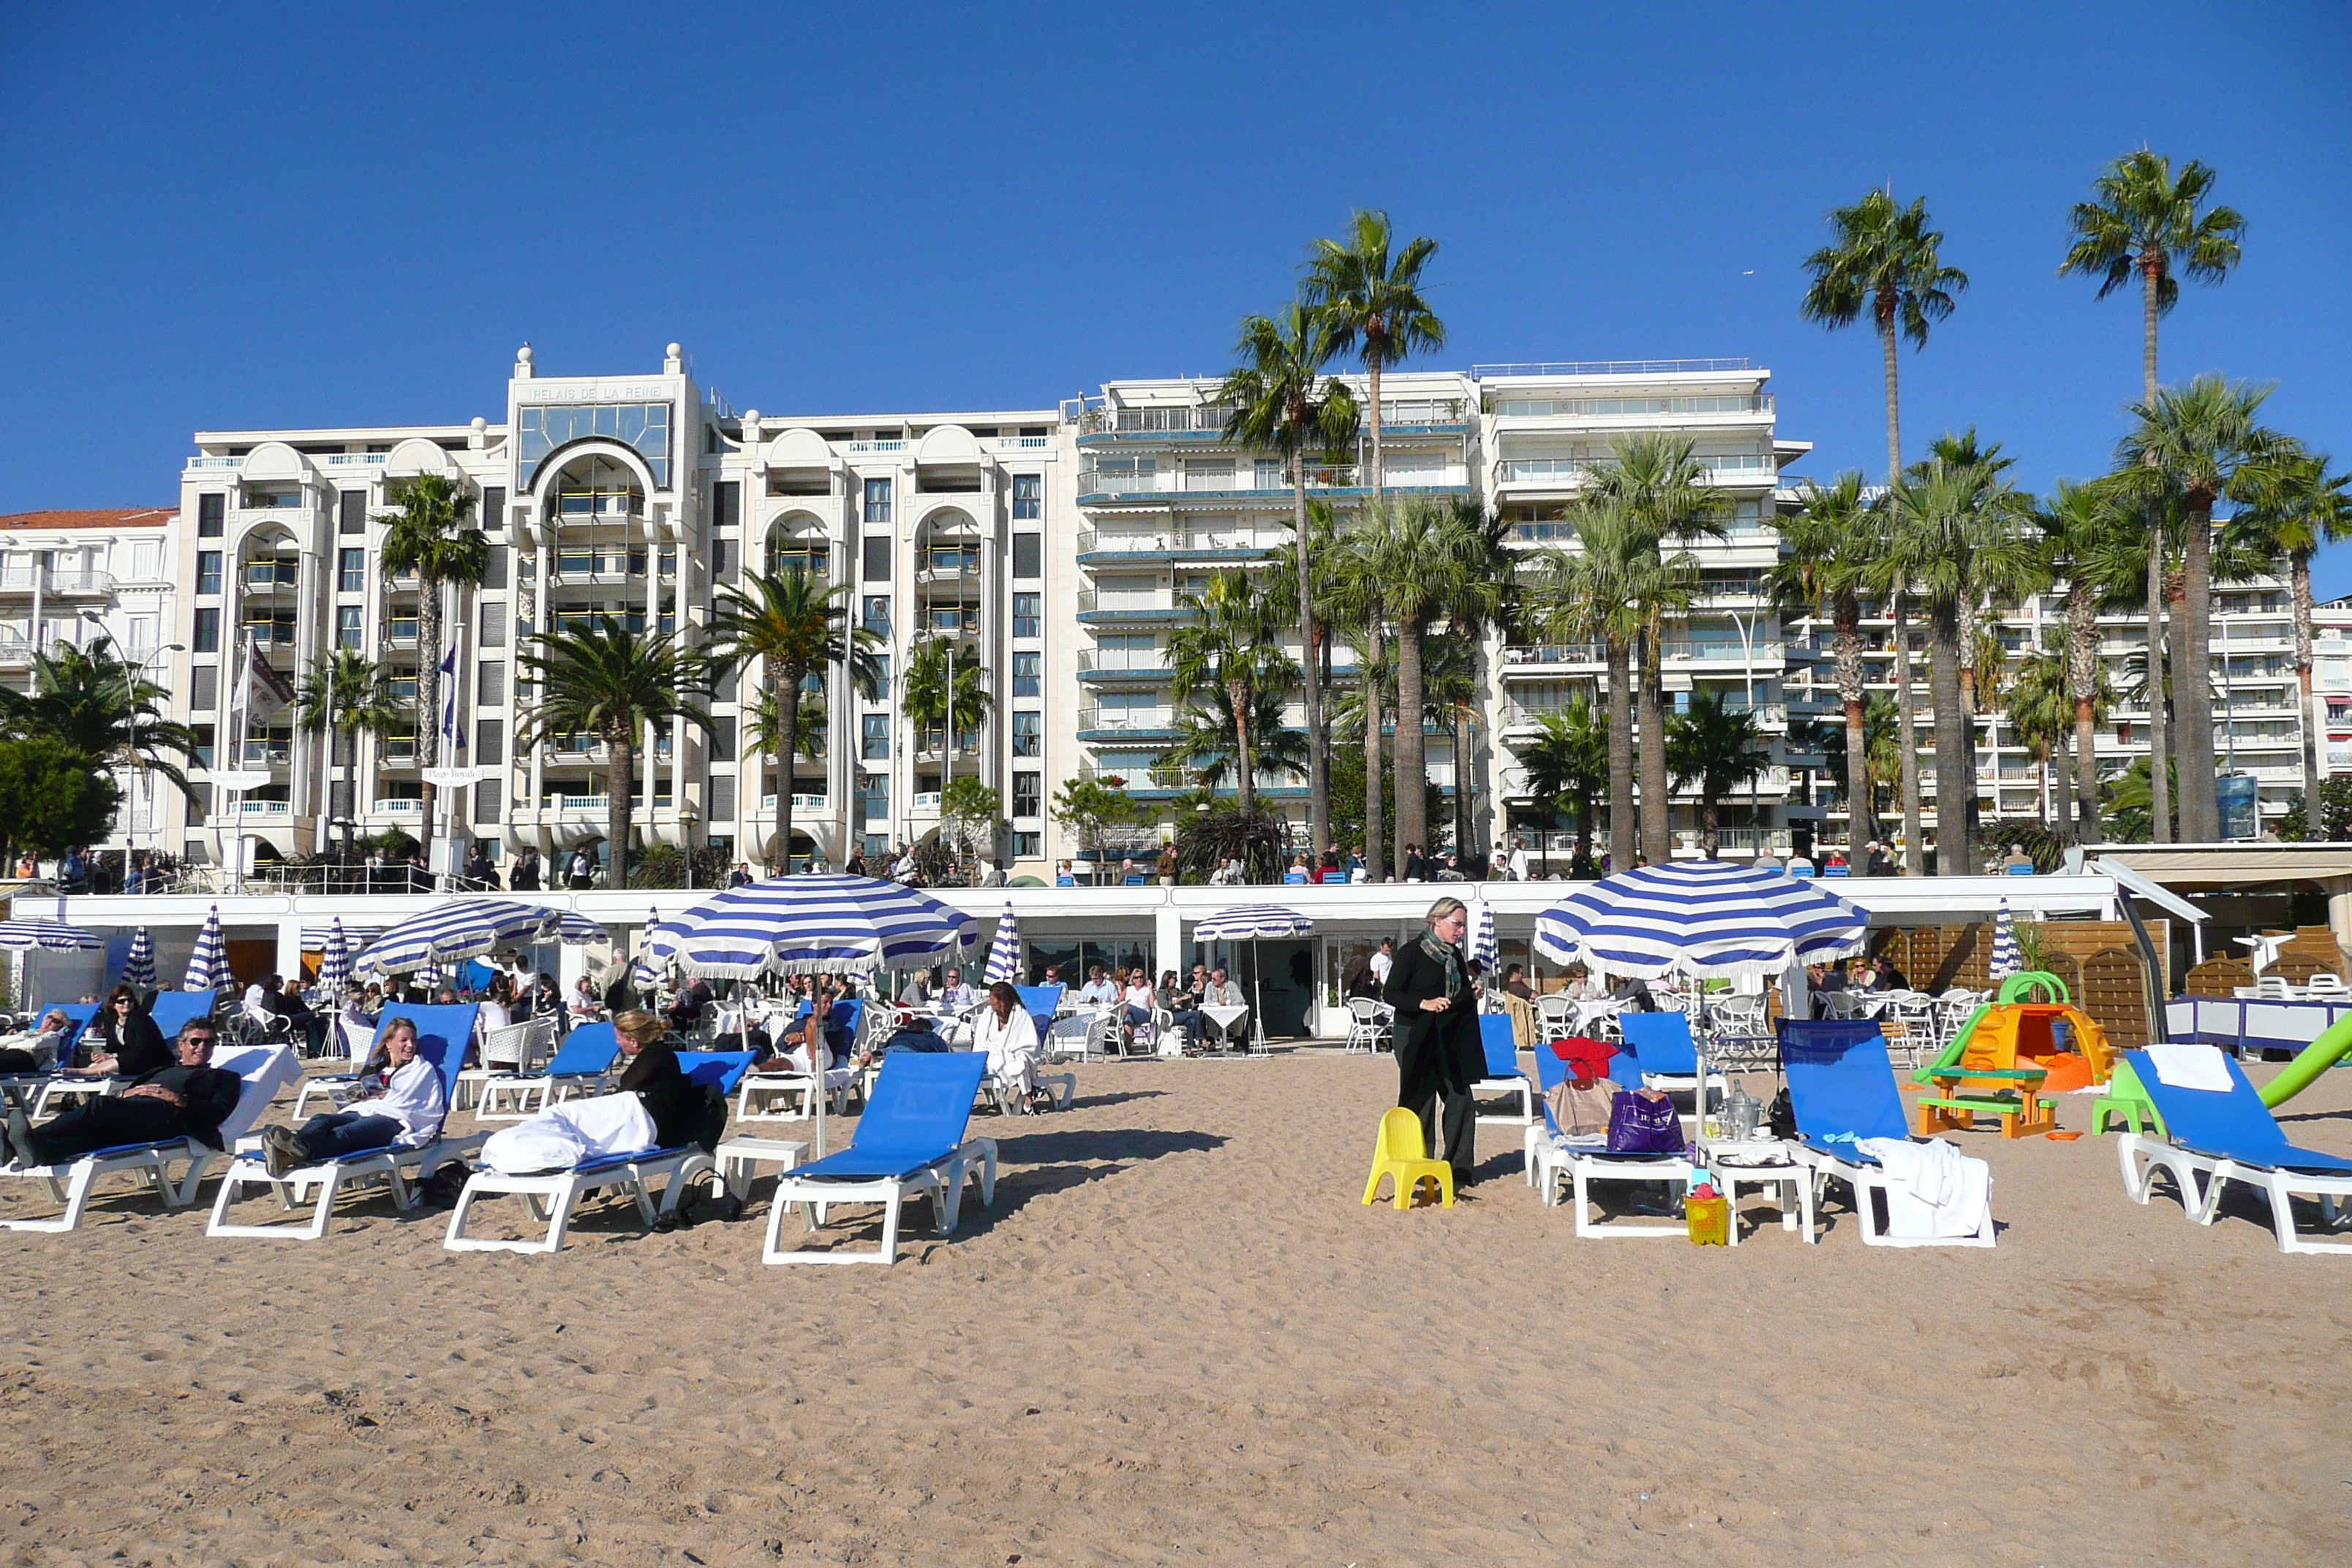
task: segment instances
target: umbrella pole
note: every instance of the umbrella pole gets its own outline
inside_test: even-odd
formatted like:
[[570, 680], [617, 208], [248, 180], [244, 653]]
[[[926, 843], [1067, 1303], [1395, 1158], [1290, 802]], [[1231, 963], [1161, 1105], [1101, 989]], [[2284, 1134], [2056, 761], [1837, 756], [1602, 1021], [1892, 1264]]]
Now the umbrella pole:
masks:
[[1263, 1015], [1263, 990], [1262, 952], [1258, 939], [1253, 937], [1253, 980], [1254, 984], [1253, 1034], [1257, 1054], [1263, 1054], [1266, 1047]]

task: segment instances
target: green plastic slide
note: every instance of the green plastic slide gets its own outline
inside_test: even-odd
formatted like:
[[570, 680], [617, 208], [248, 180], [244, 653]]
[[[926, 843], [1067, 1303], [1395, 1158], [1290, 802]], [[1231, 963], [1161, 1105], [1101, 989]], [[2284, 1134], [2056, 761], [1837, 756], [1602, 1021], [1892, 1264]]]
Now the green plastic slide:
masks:
[[2326, 1071], [2352, 1053], [2352, 1015], [2347, 1015], [2335, 1023], [2258, 1090], [2265, 1106], [2274, 1108], [2306, 1089]]

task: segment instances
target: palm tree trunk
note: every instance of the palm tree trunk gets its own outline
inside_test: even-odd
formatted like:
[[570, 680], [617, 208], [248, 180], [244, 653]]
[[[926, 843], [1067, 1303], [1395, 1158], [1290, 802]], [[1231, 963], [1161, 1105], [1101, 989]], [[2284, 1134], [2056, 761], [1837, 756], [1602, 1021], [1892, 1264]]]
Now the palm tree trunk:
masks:
[[1409, 620], [1400, 625], [1398, 665], [1399, 689], [1395, 746], [1396, 845], [1392, 853], [1398, 880], [1404, 879], [1409, 846], [1426, 850], [1426, 751], [1424, 723], [1423, 625]]
[[2179, 774], [2181, 837], [2186, 842], [2209, 843], [2221, 839], [2215, 778], [2214, 737], [2210, 680], [2211, 577], [2211, 502], [2192, 502], [2185, 555], [2185, 613], [2181, 619], [2183, 646], [2175, 714]]
[[2052, 739], [2051, 754], [2054, 774], [2053, 794], [2058, 829], [2061, 838], [2074, 839], [2074, 823], [2071, 797], [2067, 789], [2067, 737], [2062, 727]]
[[2310, 841], [2320, 841], [2324, 826], [2320, 798], [2319, 721], [2314, 710], [2312, 626], [2313, 596], [2308, 552], [2297, 551], [2291, 555], [2291, 585], [2294, 619], [2294, 661], [2298, 678], [2300, 710], [2299, 725], [2303, 741], [2305, 837]]
[[1937, 780], [1937, 874], [1945, 877], [1972, 875], [1976, 864], [1967, 806], [1976, 783], [1969, 770], [1960, 704], [1957, 607], [1947, 604], [1930, 607], [1929, 679], [1935, 733], [1935, 753]]
[[1960, 753], [1967, 781], [1967, 790], [1962, 805], [1972, 850], [1979, 840], [1979, 799], [1975, 718], [1978, 714], [1976, 655], [1977, 620], [1976, 608], [1972, 597], [1962, 600], [1958, 607], [1956, 642]]
[[1835, 635], [1833, 648], [1836, 677], [1843, 707], [1847, 745], [1846, 784], [1849, 815], [1849, 859], [1868, 842], [1874, 841], [1877, 836], [1869, 782], [1866, 735], [1866, 688], [1859, 631], [1842, 628]]
[[2074, 700], [2076, 786], [2076, 818], [2079, 842], [2099, 843], [2098, 780], [2096, 762], [2095, 710], [2099, 661], [2095, 604], [2087, 592], [2069, 585], [2069, 688]]
[[1661, 654], [1656, 628], [1643, 630], [1637, 688], [1638, 719], [1637, 745], [1642, 852], [1653, 864], [1666, 865], [1673, 858], [1671, 829], [1671, 788], [1665, 757], [1664, 710], [1659, 671]]
[[[439, 680], [441, 619], [436, 584], [420, 574], [419, 582], [417, 753], [423, 770], [438, 767], [440, 698]], [[427, 777], [421, 785], [419, 840], [426, 867], [432, 866], [438, 786]]]
[[1882, 350], [1889, 486], [1898, 483], [1901, 478], [1897, 338], [1892, 300], [1882, 302], [1875, 313]]
[[2150, 737], [2151, 841], [2158, 844], [2172, 842], [2167, 704], [2164, 649], [2164, 615], [2166, 605], [2161, 520], [2158, 506], [2151, 501], [2149, 520], [2152, 538], [2147, 588], [2147, 647], [2146, 668]]
[[1906, 617], [1903, 606], [1903, 585], [1898, 580], [1890, 592], [1895, 660], [1895, 697], [1899, 723], [1900, 784], [1906, 875], [1924, 875], [1924, 853], [1916, 727]]
[[1384, 496], [1384, 473], [1381, 461], [1382, 443], [1382, 428], [1381, 395], [1382, 363], [1379, 353], [1367, 354], [1368, 386], [1370, 400], [1369, 432], [1372, 471], [1371, 496], [1376, 514]]
[[1309, 753], [1308, 800], [1310, 849], [1318, 851], [1330, 844], [1328, 739], [1322, 719], [1322, 674], [1317, 658], [1304, 451], [1294, 455], [1294, 514], [1302, 659], [1304, 712]]
[[629, 837], [634, 798], [635, 751], [634, 737], [607, 741], [610, 767], [607, 787], [607, 889], [616, 890], [626, 887], [629, 858]]
[[1636, 839], [1635, 759], [1631, 649], [1623, 643], [1612, 638], [1604, 645], [1609, 687], [1607, 704], [1611, 871], [1624, 870], [1632, 865]]
[[1227, 679], [1226, 693], [1234, 712], [1236, 736], [1237, 795], [1239, 809], [1245, 816], [1255, 811], [1255, 753], [1250, 730], [1247, 692], [1244, 683], [1237, 679]]
[[780, 768], [777, 782], [777, 833], [784, 873], [790, 874], [793, 821], [793, 768], [798, 748], [799, 715], [802, 693], [799, 679], [791, 671], [780, 671], [772, 676], [772, 690], [778, 715], [780, 756], [775, 759]]
[[1472, 852], [1469, 775], [1473, 732], [1467, 707], [1456, 707], [1453, 738], [1454, 758], [1454, 850], [1465, 862]]
[[1360, 671], [1364, 724], [1365, 800], [1363, 857], [1368, 881], [1383, 880], [1385, 797], [1382, 781], [1383, 700], [1377, 671], [1383, 663], [1383, 638], [1380, 607], [1376, 603], [1368, 611], [1364, 660]]

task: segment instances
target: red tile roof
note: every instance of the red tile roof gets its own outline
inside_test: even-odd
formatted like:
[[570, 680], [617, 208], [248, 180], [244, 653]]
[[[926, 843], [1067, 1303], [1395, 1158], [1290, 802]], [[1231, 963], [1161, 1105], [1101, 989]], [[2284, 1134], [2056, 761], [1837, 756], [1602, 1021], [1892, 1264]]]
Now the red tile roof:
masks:
[[0, 516], [0, 529], [17, 530], [86, 529], [163, 526], [176, 517], [179, 508], [172, 506], [144, 508], [44, 510]]

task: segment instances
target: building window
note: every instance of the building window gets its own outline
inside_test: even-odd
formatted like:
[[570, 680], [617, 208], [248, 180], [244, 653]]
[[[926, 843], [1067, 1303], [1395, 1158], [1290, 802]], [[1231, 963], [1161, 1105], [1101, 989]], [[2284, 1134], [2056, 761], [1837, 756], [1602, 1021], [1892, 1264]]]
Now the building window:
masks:
[[343, 535], [364, 534], [366, 527], [366, 495], [364, 491], [346, 490], [339, 493], [338, 532]]
[[1013, 536], [1012, 575], [1018, 580], [1034, 580], [1042, 577], [1042, 536], [1035, 533], [1017, 533]]
[[710, 762], [716, 763], [731, 763], [736, 760], [737, 723], [731, 716], [718, 716], [713, 719], [708, 739]]
[[878, 651], [873, 656], [874, 676], [865, 686], [864, 694], [865, 700], [870, 702], [880, 702], [885, 700], [890, 686], [890, 653]]
[[1013, 516], [1015, 521], [1036, 521], [1042, 519], [1042, 475], [1014, 475], [1013, 480]]
[[740, 512], [740, 483], [736, 481], [722, 481], [713, 486], [713, 527], [721, 530], [738, 527]]
[[506, 521], [507, 491], [503, 487], [485, 487], [483, 490], [478, 518], [480, 525], [493, 531], [503, 531]]
[[199, 495], [198, 523], [198, 536], [202, 538], [218, 538], [224, 535], [225, 510], [225, 495], [215, 493]]
[[1042, 757], [1042, 714], [1034, 711], [1016, 711], [1013, 716], [1012, 739], [1013, 754], [1016, 757]]
[[887, 637], [890, 629], [890, 599], [886, 595], [866, 595], [863, 602], [862, 624], [866, 630], [882, 637]]
[[477, 704], [483, 707], [496, 707], [503, 705], [505, 699], [505, 665], [500, 662], [485, 662], [477, 666], [478, 682]]
[[479, 646], [485, 648], [504, 647], [508, 636], [509, 607], [504, 602], [490, 601], [481, 604]]
[[509, 547], [502, 544], [493, 544], [486, 552], [485, 574], [481, 586], [492, 590], [503, 590], [508, 587]]
[[197, 767], [208, 770], [213, 766], [215, 734], [215, 726], [209, 724], [192, 725], [193, 737], [192, 758]]
[[218, 653], [220, 643], [221, 612], [218, 607], [199, 607], [194, 613], [192, 650], [198, 653]]
[[865, 773], [860, 776], [857, 794], [863, 816], [869, 821], [887, 816], [889, 796], [887, 773]]
[[887, 535], [869, 535], [863, 542], [862, 578], [869, 583], [887, 583], [891, 577], [891, 541]]
[[861, 718], [862, 731], [861, 758], [870, 761], [887, 761], [890, 754], [891, 717], [887, 714], [866, 714]]
[[1013, 694], [1015, 698], [1042, 696], [1041, 655], [1036, 652], [1015, 652], [1012, 657]]
[[886, 479], [868, 479], [864, 481], [863, 521], [867, 525], [892, 523], [892, 480]]
[[222, 592], [223, 552], [216, 551], [198, 552], [195, 592], [200, 595], [217, 595]]
[[484, 719], [477, 721], [475, 728], [475, 745], [472, 760], [477, 765], [494, 766], [503, 764], [503, 721], [494, 719]]
[[1042, 833], [1034, 831], [1017, 831], [1013, 834], [1014, 858], [1034, 858], [1042, 854]]
[[1034, 818], [1042, 815], [1042, 773], [1015, 771], [1012, 776], [1012, 816], [1016, 818]]
[[479, 825], [498, 822], [501, 816], [503, 790], [501, 781], [494, 779], [478, 781], [474, 787], [474, 807], [472, 820]]
[[357, 594], [364, 591], [366, 552], [362, 548], [345, 548], [339, 551], [338, 590], [342, 593]]
[[363, 607], [356, 605], [340, 606], [337, 611], [337, 643], [340, 647], [357, 649], [362, 646]]
[[1041, 635], [1041, 594], [1031, 592], [1013, 594], [1013, 636], [1017, 638], [1038, 638]]

